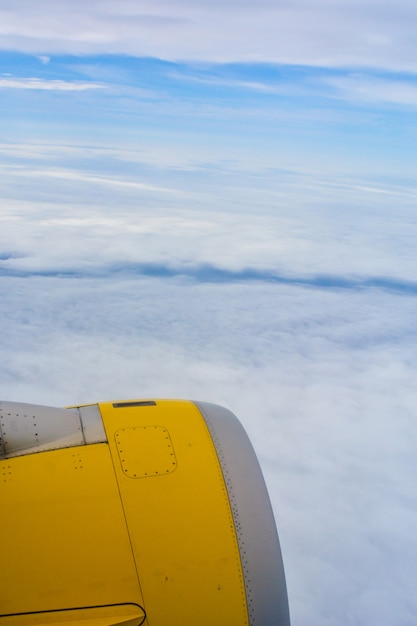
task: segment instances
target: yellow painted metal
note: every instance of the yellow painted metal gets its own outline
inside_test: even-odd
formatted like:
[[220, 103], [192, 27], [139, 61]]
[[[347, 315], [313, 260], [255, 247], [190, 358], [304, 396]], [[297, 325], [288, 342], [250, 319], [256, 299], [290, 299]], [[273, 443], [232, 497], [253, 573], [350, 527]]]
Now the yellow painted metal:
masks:
[[143, 622], [145, 615], [143, 611], [140, 607], [130, 604], [113, 606], [85, 608], [71, 610], [57, 611], [50, 611], [39, 613], [34, 613], [0, 617], [0, 626], [65, 626], [65, 624], [77, 623], [77, 626], [140, 626]]
[[[99, 404], [108, 438], [142, 589], [149, 626], [213, 626], [243, 626], [248, 624], [248, 615], [241, 563], [232, 514], [222, 473], [214, 446], [203, 418], [193, 403], [180, 401], [157, 401], [155, 406], [122, 406], [116, 409], [111, 402]], [[146, 462], [142, 467], [140, 456], [146, 437], [144, 428], [158, 431], [151, 444], [153, 460], [146, 452]], [[164, 430], [167, 434], [176, 463], [173, 471], [169, 471], [167, 448], [160, 443], [159, 436]], [[128, 444], [127, 429], [136, 437], [137, 449]], [[145, 465], [152, 470], [149, 475], [145, 475]]]
[[177, 463], [171, 440], [167, 429], [160, 426], [151, 425], [132, 428], [124, 428], [116, 431], [115, 435], [115, 439], [120, 461], [125, 475], [134, 478], [148, 477], [162, 475], [173, 472], [176, 468]]
[[[103, 443], [34, 454], [0, 461], [0, 489], [2, 544], [1, 548], [2, 578], [0, 589], [0, 615], [129, 603], [143, 606], [136, 570], [108, 444]], [[5, 617], [0, 620], [1, 626], [9, 623]]]
[[[0, 488], [2, 543], [2, 583], [0, 587], [0, 626], [37, 626], [75, 623], [86, 626], [136, 625], [159, 626], [248, 626], [248, 610], [239, 551], [230, 503], [216, 451], [204, 420], [194, 403], [179, 401], [159, 401], [139, 406], [129, 403], [99, 405], [109, 442], [44, 452], [0, 461]], [[140, 607], [146, 608], [147, 620]]]

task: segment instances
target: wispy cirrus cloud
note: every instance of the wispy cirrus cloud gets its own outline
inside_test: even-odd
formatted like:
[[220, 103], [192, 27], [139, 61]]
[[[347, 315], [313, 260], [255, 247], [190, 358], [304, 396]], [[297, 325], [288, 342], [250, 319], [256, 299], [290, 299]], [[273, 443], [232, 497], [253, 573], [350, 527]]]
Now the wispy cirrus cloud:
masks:
[[286, 95], [294, 90], [294, 86], [290, 87], [288, 83], [280, 84], [263, 81], [240, 80], [235, 78], [224, 78], [217, 76], [210, 76], [186, 74], [177, 71], [169, 74], [171, 78], [185, 82], [217, 87], [232, 89], [236, 89], [252, 91], [265, 94]]
[[173, 193], [184, 193], [177, 189], [169, 188], [162, 186], [152, 185], [142, 182], [125, 179], [117, 178], [113, 176], [94, 175], [72, 170], [66, 170], [57, 168], [45, 169], [32, 169], [28, 171], [21, 167], [15, 167], [14, 172], [15, 176], [32, 177], [44, 177], [54, 179], [59, 179], [84, 183], [91, 183], [97, 186], [121, 187], [121, 188], [152, 192]]
[[204, 69], [198, 67], [169, 73], [170, 78], [184, 83], [200, 85], [225, 90], [289, 97], [319, 98], [322, 102], [338, 99], [349, 100], [353, 102], [378, 104], [389, 103], [396, 105], [409, 105], [413, 106], [417, 104], [417, 74], [381, 74], [377, 72], [363, 72], [339, 69], [323, 69], [317, 68], [308, 72], [303, 68], [293, 68], [293, 75], [283, 68], [275, 66], [259, 65], [257, 74], [258, 81], [242, 78], [247, 68], [235, 65], [234, 69], [235, 75], [227, 75], [227, 70], [218, 69], [217, 74], [212, 66]]
[[375, 76], [358, 73], [348, 74], [323, 78], [323, 83], [328, 85], [336, 90], [335, 97], [340, 97], [354, 101], [358, 101], [376, 103], [388, 103], [388, 104], [413, 106], [417, 105], [417, 77], [413, 76], [405, 78], [400, 76], [389, 77]]
[[32, 77], [22, 78], [8, 76], [0, 77], [0, 89], [14, 89], [29, 90], [52, 91], [83, 91], [106, 88], [106, 85], [92, 82], [80, 82], [61, 80], [49, 80]]

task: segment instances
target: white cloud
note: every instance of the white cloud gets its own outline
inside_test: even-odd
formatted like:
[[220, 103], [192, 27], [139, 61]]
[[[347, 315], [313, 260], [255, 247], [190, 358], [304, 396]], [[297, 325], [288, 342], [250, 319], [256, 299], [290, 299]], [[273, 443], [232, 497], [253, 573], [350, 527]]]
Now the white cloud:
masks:
[[44, 177], [54, 179], [60, 179], [70, 181], [90, 183], [94, 185], [101, 186], [101, 185], [119, 187], [144, 191], [167, 193], [179, 193], [179, 190], [169, 188], [162, 186], [156, 186], [132, 180], [124, 179], [120, 179], [110, 176], [97, 175], [84, 173], [76, 170], [66, 170], [58, 168], [44, 169], [37, 169], [33, 168], [29, 170], [21, 166], [9, 169], [10, 173], [13, 169], [15, 176], [32, 177]]
[[295, 91], [300, 92], [300, 86], [291, 85], [286, 82], [280, 81], [280, 84], [274, 84], [258, 81], [248, 81], [229, 78], [194, 76], [187, 74], [182, 74], [178, 72], [173, 72], [169, 74], [172, 78], [186, 82], [197, 83], [208, 85], [224, 87], [232, 89], [240, 89], [268, 94], [283, 95], [293, 94]]
[[105, 88], [105, 85], [95, 83], [77, 82], [73, 82], [61, 80], [46, 80], [32, 77], [24, 78], [0, 77], [0, 89], [13, 89], [36, 90], [59, 91], [84, 91], [94, 89], [100, 89]]
[[[399, 281], [415, 281], [414, 214], [416, 191], [411, 186], [382, 183], [377, 179], [346, 178], [317, 172], [277, 171], [269, 166], [252, 171], [250, 176], [236, 164], [211, 163], [182, 168], [181, 161], [167, 165], [148, 160], [141, 154], [110, 149], [106, 153], [92, 148], [25, 145], [21, 146], [3, 146], [2, 185], [0, 244], [6, 250], [19, 253], [1, 264], [10, 272], [61, 271], [80, 272], [86, 266], [99, 272], [113, 268], [128, 271], [152, 264], [169, 272], [184, 270], [189, 276], [198, 275], [207, 266], [233, 272], [249, 270], [296, 281], [311, 280], [327, 275], [333, 283], [342, 285], [344, 278], [370, 286], [375, 278]], [[387, 233], [386, 220], [391, 220], [392, 203], [397, 206], [397, 218]], [[81, 159], [78, 168], [68, 166], [75, 159]], [[40, 240], [48, 241], [48, 246], [38, 246]]]
[[386, 103], [407, 105], [415, 107], [417, 104], [417, 83], [415, 80], [411, 81], [399, 78], [395, 79], [378, 77], [358, 74], [354, 74], [349, 76], [342, 76], [323, 79], [325, 83], [336, 88], [340, 97], [356, 101]]
[[376, 66], [397, 69], [415, 70], [414, 0], [401, 0], [395, 4], [378, 0], [329, 2], [325, 0], [289, 2], [253, 1], [217, 3], [190, 2], [178, 0], [174, 2], [156, 2], [80, 3], [67, 0], [44, 0], [34, 5], [27, 2], [3, 2], [0, 44], [2, 48], [50, 55], [54, 53], [121, 53], [170, 59], [225, 61], [269, 61], [310, 65]]
[[[243, 90], [249, 92], [289, 97], [302, 97], [306, 99], [317, 97], [328, 100], [335, 99], [344, 99], [356, 102], [388, 103], [412, 106], [417, 105], [417, 81], [415, 76], [402, 77], [398, 74], [388, 78], [369, 73], [347, 73], [335, 72], [332, 76], [326, 75], [316, 75], [300, 76], [295, 80], [280, 76], [270, 76], [268, 80], [240, 80], [236, 78], [225, 78], [207, 74], [196, 75], [175, 71], [170, 74], [171, 77], [184, 83], [196, 83], [235, 90]], [[325, 111], [327, 115], [335, 116], [335, 112]]]

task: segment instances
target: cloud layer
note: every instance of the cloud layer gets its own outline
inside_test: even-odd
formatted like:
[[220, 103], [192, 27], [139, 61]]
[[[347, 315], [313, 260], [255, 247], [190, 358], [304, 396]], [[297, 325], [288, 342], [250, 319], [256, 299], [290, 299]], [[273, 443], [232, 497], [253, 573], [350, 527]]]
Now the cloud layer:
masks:
[[45, 55], [61, 53], [81, 54], [118, 53], [178, 60], [221, 61], [264, 61], [295, 64], [329, 66], [368, 66], [415, 71], [415, 6], [413, 0], [402, 0], [394, 4], [381, 0], [327, 2], [323, 0], [288, 2], [261, 1], [191, 2], [184, 0], [151, 2], [128, 0], [116, 3], [102, 2], [83, 3], [66, 0], [43, 0], [35, 5], [29, 1], [2, 3], [0, 46], [4, 49], [17, 50]]

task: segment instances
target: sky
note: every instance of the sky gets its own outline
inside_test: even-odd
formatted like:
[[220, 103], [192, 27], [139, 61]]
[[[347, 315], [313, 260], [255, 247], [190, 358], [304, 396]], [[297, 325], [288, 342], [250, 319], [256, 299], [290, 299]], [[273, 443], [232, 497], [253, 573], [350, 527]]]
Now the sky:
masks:
[[60, 406], [116, 399], [160, 397], [189, 398], [223, 404], [237, 414], [253, 442], [268, 485], [282, 547], [293, 626], [414, 626], [417, 622], [415, 583], [417, 508], [416, 332], [417, 158], [417, 10], [414, 0], [262, 0], [162, 1], [0, 0], [0, 398]]

